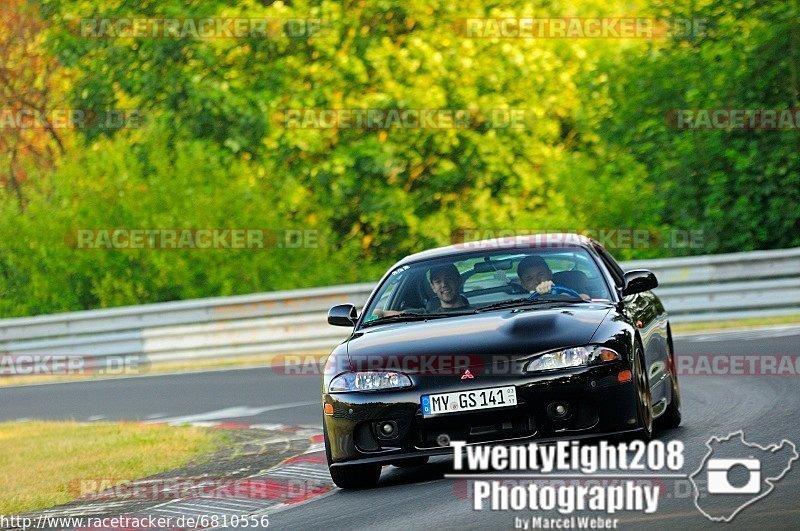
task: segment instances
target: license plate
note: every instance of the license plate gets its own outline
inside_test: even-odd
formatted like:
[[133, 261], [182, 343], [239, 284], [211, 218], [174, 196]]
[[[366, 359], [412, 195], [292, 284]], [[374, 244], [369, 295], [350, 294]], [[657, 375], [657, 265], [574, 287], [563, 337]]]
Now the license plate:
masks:
[[421, 404], [423, 416], [431, 416], [446, 413], [452, 413], [508, 407], [517, 405], [516, 391], [514, 386], [503, 387], [427, 395], [421, 396]]

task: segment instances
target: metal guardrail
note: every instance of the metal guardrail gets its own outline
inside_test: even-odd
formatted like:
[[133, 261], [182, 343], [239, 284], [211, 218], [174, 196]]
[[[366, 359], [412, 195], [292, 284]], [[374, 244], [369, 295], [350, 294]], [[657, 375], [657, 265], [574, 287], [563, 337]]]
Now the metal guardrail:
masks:
[[[0, 355], [70, 355], [97, 358], [108, 356], [145, 356], [150, 363], [268, 353], [328, 350], [347, 336], [347, 329], [326, 325], [326, 311], [331, 305], [347, 303], [363, 306], [374, 285], [368, 283], [228, 297], [212, 298], [0, 320]], [[626, 262], [621, 264], [624, 269], [652, 269], [660, 280], [660, 287], [656, 291], [670, 314], [672, 322], [709, 321], [725, 319], [800, 314], [800, 248], [783, 250]]]
[[769, 251], [758, 251], [705, 256], [638, 261], [622, 263], [624, 269], [644, 268], [654, 271], [661, 286], [655, 290], [670, 314], [672, 322], [696, 322], [800, 314], [800, 248]]

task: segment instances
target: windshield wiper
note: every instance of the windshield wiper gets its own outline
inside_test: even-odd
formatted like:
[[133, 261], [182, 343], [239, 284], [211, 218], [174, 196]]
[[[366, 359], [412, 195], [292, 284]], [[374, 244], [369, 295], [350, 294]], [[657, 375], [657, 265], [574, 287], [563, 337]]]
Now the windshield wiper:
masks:
[[403, 312], [398, 314], [380, 317], [363, 323], [362, 326], [370, 326], [374, 324], [382, 324], [387, 322], [408, 321], [415, 321], [440, 318], [461, 315], [472, 314], [477, 312], [473, 309], [466, 311], [459, 311], [435, 313], [423, 313]]
[[566, 303], [578, 303], [587, 302], [582, 299], [547, 299], [537, 298], [531, 299], [527, 297], [523, 298], [503, 301], [479, 308], [479, 311], [483, 311], [506, 308], [522, 307], [530, 305], [535, 305], [545, 303], [553, 303], [557, 304]]

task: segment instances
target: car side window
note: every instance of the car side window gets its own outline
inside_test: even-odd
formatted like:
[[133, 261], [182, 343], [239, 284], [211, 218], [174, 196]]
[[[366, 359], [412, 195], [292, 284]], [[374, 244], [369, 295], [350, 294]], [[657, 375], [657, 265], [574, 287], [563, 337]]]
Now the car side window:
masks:
[[393, 309], [395, 308], [388, 308], [387, 305], [389, 301], [392, 296], [396, 291], [402, 279], [401, 274], [391, 279], [390, 283], [386, 287], [386, 288], [377, 301], [376, 308], [387, 310]]
[[617, 286], [621, 288], [624, 283], [624, 272], [614, 258], [601, 246], [595, 243], [594, 248], [604, 263], [611, 274]]

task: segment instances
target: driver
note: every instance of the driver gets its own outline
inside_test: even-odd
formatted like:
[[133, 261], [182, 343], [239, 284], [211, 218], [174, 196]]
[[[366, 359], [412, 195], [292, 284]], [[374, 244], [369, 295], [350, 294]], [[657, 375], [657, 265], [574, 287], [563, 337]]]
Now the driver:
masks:
[[[550, 294], [554, 286], [552, 271], [547, 264], [544, 259], [536, 255], [530, 255], [520, 261], [517, 267], [517, 273], [523, 288], [530, 293], [538, 293], [539, 295]], [[587, 294], [579, 293], [580, 297], [585, 300], [589, 300], [592, 298]]]
[[425, 311], [432, 313], [449, 309], [469, 308], [469, 301], [460, 293], [461, 283], [461, 278], [457, 268], [454, 264], [447, 264], [433, 267], [429, 270], [429, 276], [432, 290], [437, 298], [429, 301]]
[[523, 288], [530, 293], [536, 292], [541, 295], [550, 293], [554, 284], [552, 280], [553, 274], [551, 270], [542, 257], [535, 255], [530, 255], [525, 258], [518, 264], [517, 273]]

